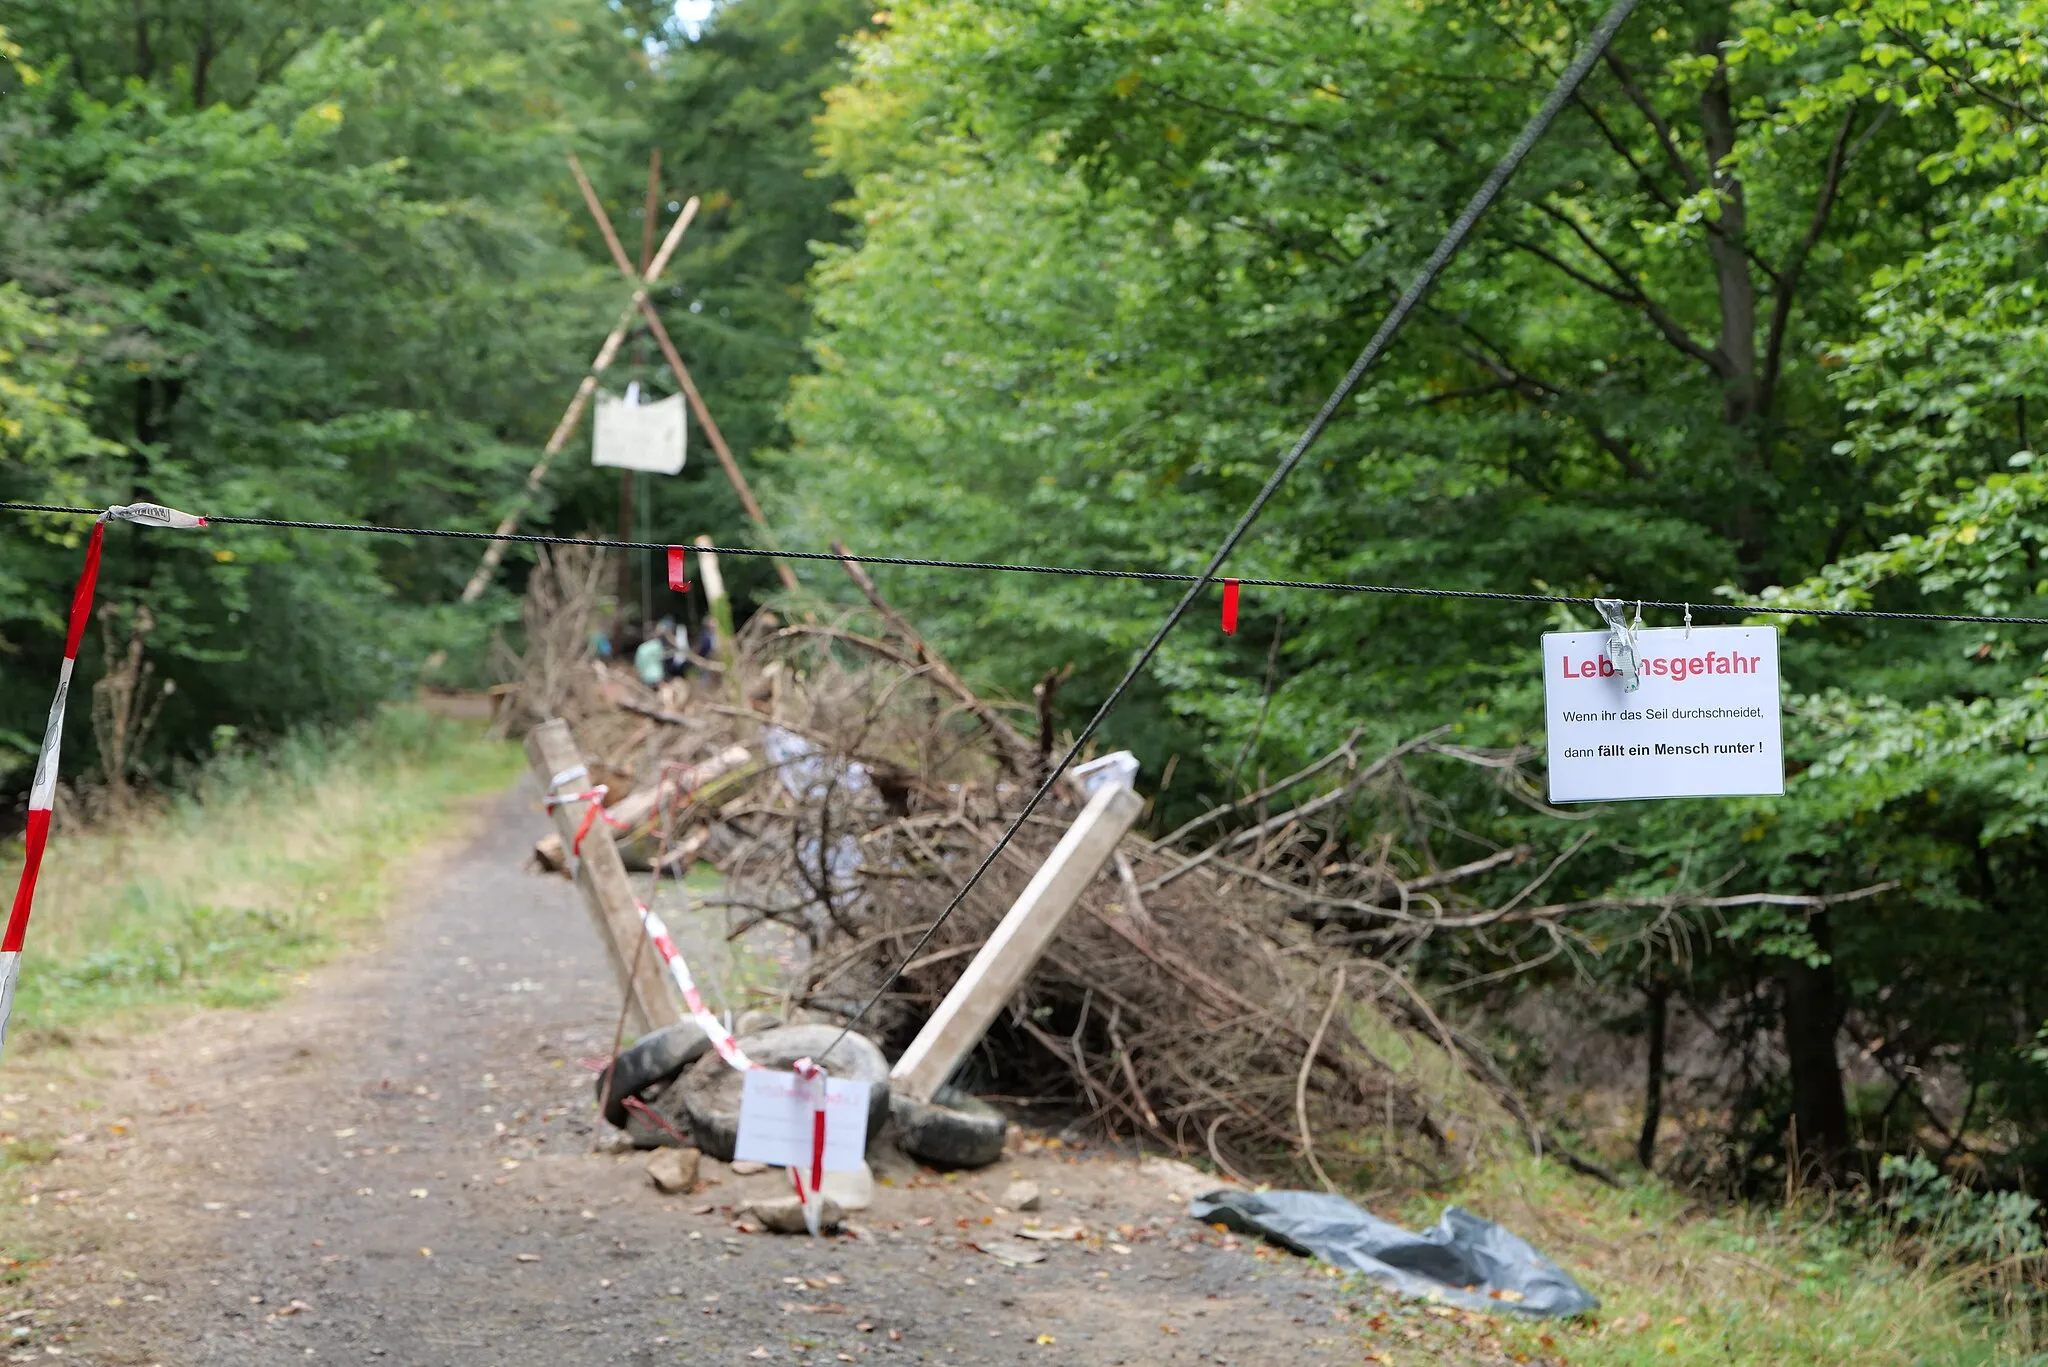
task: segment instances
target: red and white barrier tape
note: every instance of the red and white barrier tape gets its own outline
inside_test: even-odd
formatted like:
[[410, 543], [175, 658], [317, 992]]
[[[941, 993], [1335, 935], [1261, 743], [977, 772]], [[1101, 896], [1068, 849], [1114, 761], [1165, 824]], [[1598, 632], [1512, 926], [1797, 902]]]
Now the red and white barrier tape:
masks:
[[686, 961], [676, 947], [662, 918], [647, 905], [638, 904], [647, 935], [678, 987], [692, 1018], [704, 1032], [719, 1056], [735, 1069], [745, 1071], [758, 1066], [744, 1054], [722, 1022], [705, 1006]]
[[797, 1076], [807, 1081], [813, 1108], [812, 1165], [808, 1193], [800, 1168], [790, 1170], [797, 1196], [803, 1208], [807, 1231], [815, 1238], [821, 1233], [822, 1200], [818, 1199], [822, 1186], [826, 1137], [826, 1071], [807, 1057], [796, 1061], [793, 1068]]
[[[676, 947], [662, 918], [650, 906], [638, 905], [646, 932], [683, 996], [687, 1009], [720, 1057], [733, 1068], [742, 1072], [760, 1067], [743, 1052], [718, 1017], [705, 1006], [686, 961]], [[795, 1062], [792, 1071], [809, 1082], [813, 1108], [812, 1162], [808, 1190], [801, 1168], [789, 1169], [796, 1193], [803, 1206], [807, 1228], [814, 1237], [821, 1232], [822, 1203], [816, 1199], [822, 1185], [826, 1135], [826, 1070], [806, 1057]]]
[[[675, 944], [662, 917], [648, 905], [636, 902], [647, 936], [675, 982], [692, 1017], [721, 1059], [742, 1073], [760, 1066], [745, 1055], [721, 1020], [706, 1007], [687, 963]], [[808, 1082], [813, 1106], [812, 1159], [808, 1190], [802, 1169], [790, 1168], [795, 1191], [804, 1210], [807, 1229], [815, 1237], [821, 1232], [822, 1204], [817, 1198], [822, 1185], [826, 1135], [826, 1070], [806, 1057], [793, 1064], [793, 1071]], [[550, 794], [543, 800], [549, 808], [572, 802], [589, 803], [570, 847], [570, 858], [579, 858], [582, 842], [598, 818], [618, 830], [627, 826], [604, 809], [605, 785], [568, 794]], [[586, 768], [580, 766], [553, 776], [550, 786], [556, 788], [589, 776]], [[675, 1130], [635, 1098], [627, 1098], [628, 1109], [643, 1110], [663, 1128], [673, 1134]]]
[[579, 859], [581, 846], [596, 821], [600, 818], [613, 829], [626, 829], [629, 823], [614, 818], [604, 807], [604, 799], [609, 791], [607, 785], [599, 785], [591, 789], [575, 793], [549, 796], [544, 799], [544, 805], [550, 808], [572, 802], [585, 802], [589, 803], [570, 845], [569, 854], [570, 859]]
[[199, 529], [207, 526], [207, 520], [153, 503], [112, 506], [94, 522], [87, 545], [83, 569], [75, 588], [69, 612], [66, 643], [57, 686], [39, 755], [30, 795], [23, 867], [4, 934], [0, 936], [0, 1049], [4, 1049], [35, 890], [50, 831], [67, 699], [83, 634], [92, 614], [106, 521], [115, 520], [169, 529]]

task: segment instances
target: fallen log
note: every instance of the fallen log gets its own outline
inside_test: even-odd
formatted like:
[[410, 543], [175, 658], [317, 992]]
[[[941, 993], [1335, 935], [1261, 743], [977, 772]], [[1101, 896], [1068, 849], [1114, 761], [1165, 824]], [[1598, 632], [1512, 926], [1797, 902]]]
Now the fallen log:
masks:
[[[633, 833], [653, 819], [662, 804], [693, 794], [697, 790], [749, 764], [752, 760], [752, 754], [743, 746], [731, 745], [710, 758], [694, 765], [669, 771], [658, 784], [637, 790], [606, 811], [622, 826], [618, 843], [629, 841]], [[535, 843], [534, 855], [543, 870], [557, 873], [566, 869], [565, 848], [559, 834], [550, 834]]]

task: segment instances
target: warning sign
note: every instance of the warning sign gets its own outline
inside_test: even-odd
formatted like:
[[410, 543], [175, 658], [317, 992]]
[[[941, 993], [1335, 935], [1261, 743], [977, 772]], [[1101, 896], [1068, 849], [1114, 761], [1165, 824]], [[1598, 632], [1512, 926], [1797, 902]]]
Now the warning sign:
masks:
[[1545, 634], [1544, 645], [1550, 798], [1556, 802], [1685, 797], [1783, 794], [1783, 766], [1776, 629], [1767, 627], [1645, 629], [1636, 633], [1637, 691], [1625, 692], [1621, 671], [1609, 654], [1610, 631]]

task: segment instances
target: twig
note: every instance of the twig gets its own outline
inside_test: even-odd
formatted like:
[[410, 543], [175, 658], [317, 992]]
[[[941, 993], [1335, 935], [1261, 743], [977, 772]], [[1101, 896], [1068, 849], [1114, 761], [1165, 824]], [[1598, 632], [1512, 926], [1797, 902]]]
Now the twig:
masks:
[[1303, 1156], [1327, 1190], [1337, 1194], [1338, 1189], [1324, 1170], [1316, 1156], [1308, 1119], [1307, 1102], [1308, 1081], [1330, 1021], [1344, 993], [1346, 975], [1341, 964], [1336, 971], [1335, 986], [1306, 1052], [1296, 1080], [1295, 1095], [1295, 1108], [1300, 1134]]
[[842, 542], [835, 541], [832, 546], [848, 576], [920, 663], [932, 667], [932, 677], [970, 709], [1000, 745], [1019, 773], [1030, 773], [1036, 749], [997, 712], [972, 691], [945, 659], [931, 649], [922, 636], [883, 598], [867, 573]]
[[1271, 829], [1314, 815], [1340, 802], [1406, 755], [1426, 745], [1436, 736], [1448, 731], [1450, 727], [1443, 727], [1405, 743], [1386, 753], [1334, 790], [1235, 833], [1141, 887], [1141, 892], [1155, 892], [1221, 856], [1225, 850], [1258, 839]]
[[1108, 1029], [1108, 1035], [1125, 1078], [1148, 1126], [1156, 1131], [1161, 1129], [1158, 1119], [1140, 1084], [1131, 1059], [1130, 1053], [1117, 1028], [1117, 1016], [1113, 1014]]
[[1485, 857], [1451, 869], [1404, 882], [1402, 886], [1409, 893], [1447, 886], [1510, 864], [1518, 863], [1527, 858], [1532, 851], [1527, 844], [1518, 844]]
[[1159, 847], [1169, 846], [1191, 832], [1265, 800], [1315, 776], [1339, 761], [1357, 761], [1353, 746], [1364, 730], [1360, 728], [1353, 731], [1343, 744], [1305, 768], [1237, 801], [1223, 805], [1191, 820], [1155, 842]]

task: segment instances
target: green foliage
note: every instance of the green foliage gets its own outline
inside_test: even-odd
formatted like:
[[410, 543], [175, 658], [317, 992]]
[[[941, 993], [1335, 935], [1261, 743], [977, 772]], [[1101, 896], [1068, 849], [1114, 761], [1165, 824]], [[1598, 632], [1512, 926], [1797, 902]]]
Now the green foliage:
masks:
[[[472, 526], [495, 518], [617, 306], [618, 287], [566, 239], [562, 157], [575, 130], [615, 120], [619, 83], [647, 61], [597, 0], [505, 0], [463, 10], [370, 3], [329, 7], [313, 23], [298, 9], [252, 0], [236, 6], [0, 8], [26, 64], [1, 92], [0, 341], [10, 402], [0, 496], [101, 505], [146, 497], [204, 512]], [[450, 597], [474, 565], [474, 546], [240, 532], [218, 527], [204, 536], [112, 530], [100, 589], [105, 603], [147, 602], [161, 624], [151, 644], [177, 685], [158, 732], [174, 752], [188, 752], [218, 723], [275, 735], [302, 721], [356, 715], [412, 677], [450, 627], [413, 606]], [[47, 701], [82, 526], [54, 519], [11, 525], [0, 547], [0, 624], [12, 648], [0, 727], [33, 734]]]
[[1989, 1264], [2040, 1253], [2045, 1245], [2038, 1217], [2042, 1202], [2017, 1191], [1976, 1192], [1946, 1175], [1923, 1155], [1885, 1157], [1880, 1174], [1885, 1189], [1876, 1206], [1894, 1228], [1927, 1242], [1944, 1261]]
[[[1646, 4], [1402, 339], [1231, 562], [1243, 575], [1748, 602], [2040, 613], [2039, 482], [2019, 428], [2042, 375], [2035, 310], [2042, 224], [2040, 4], [1927, 6], [1912, 0], [1856, 0], [1835, 9], [1754, 0], [1710, 5]], [[1368, 6], [1289, 0], [1220, 7], [1183, 0], [918, 0], [867, 37], [821, 131], [828, 164], [851, 178], [860, 239], [826, 254], [817, 279], [816, 373], [796, 386], [779, 506], [805, 543], [837, 533], [867, 551], [1193, 569], [1220, 537], [1603, 8], [1592, 4]], [[1892, 1084], [1869, 1139], [1919, 1125], [1915, 1068], [1961, 1067], [2012, 1161], [2038, 1163], [2048, 1084], [2026, 1061], [2048, 943], [2035, 929], [2042, 865], [2038, 645], [1980, 628], [1795, 622], [1784, 646], [1791, 778], [1785, 800], [1657, 803], [1595, 811], [1567, 827], [1455, 772], [1426, 777], [1444, 806], [1420, 817], [1443, 864], [1527, 840], [1546, 861], [1585, 837], [1544, 891], [1556, 899], [1753, 890], [1807, 895], [1898, 885], [1826, 913], [1772, 906], [1693, 916], [1625, 910], [1417, 954], [1493, 968], [1539, 959], [1626, 987], [1665, 958], [1681, 962], [1680, 997], [1721, 1026], [1739, 1062], [1749, 1170], [1770, 1174], [1789, 1119], [1825, 1148], [1830, 1065], [1795, 1089], [1749, 1051], [1759, 1032], [1798, 1021], [1828, 1056], [1840, 1021]], [[1479, 743], [1540, 741], [1536, 635], [1563, 624], [1534, 608], [1249, 592], [1240, 635], [1221, 639], [1204, 610], [1170, 642], [1110, 733], [1159, 769], [1181, 755], [1164, 820], [1257, 771], [1284, 772], [1358, 728], [1382, 742], [1446, 722]], [[1142, 587], [897, 574], [884, 585], [984, 679], [1020, 693], [1046, 668], [1077, 660], [1071, 707], [1091, 708], [1172, 599]]]

